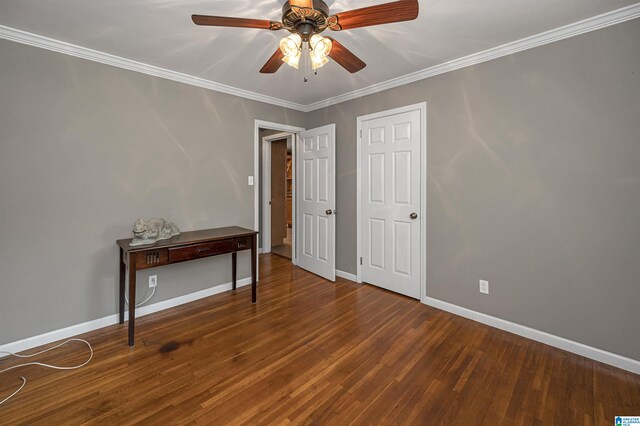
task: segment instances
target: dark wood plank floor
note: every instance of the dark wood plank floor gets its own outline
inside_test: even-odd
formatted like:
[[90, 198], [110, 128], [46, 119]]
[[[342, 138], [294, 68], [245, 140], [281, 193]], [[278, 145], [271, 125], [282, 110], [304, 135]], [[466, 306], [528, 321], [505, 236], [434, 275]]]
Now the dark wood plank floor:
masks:
[[[0, 400], [19, 385], [18, 374], [29, 380], [22, 392], [0, 408], [0, 424], [131, 424], [232, 424], [301, 423], [330, 424], [487, 424], [611, 425], [615, 415], [640, 415], [640, 376], [627, 372], [446, 313], [384, 290], [339, 279], [334, 285], [292, 266], [284, 257], [262, 255], [258, 305], [251, 305], [248, 287], [141, 318], [137, 324], [137, 344], [134, 350], [126, 346], [126, 325], [113, 326], [83, 335], [95, 347], [95, 359], [84, 369], [67, 372], [30, 367], [0, 376]], [[81, 361], [85, 355], [77, 346], [43, 358], [43, 362], [70, 363]], [[0, 369], [18, 362], [2, 358]]]

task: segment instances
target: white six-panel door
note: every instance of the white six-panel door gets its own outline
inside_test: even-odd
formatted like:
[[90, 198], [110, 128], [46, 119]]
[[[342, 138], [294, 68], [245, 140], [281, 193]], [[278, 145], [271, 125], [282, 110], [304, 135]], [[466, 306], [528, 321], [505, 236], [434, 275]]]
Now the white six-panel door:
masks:
[[297, 192], [298, 207], [297, 211], [298, 241], [298, 266], [332, 281], [335, 281], [335, 133], [335, 124], [325, 126], [301, 132], [298, 137], [297, 156]]
[[361, 276], [363, 281], [415, 298], [420, 298], [420, 273], [421, 205], [420, 169], [421, 159], [421, 116], [420, 109], [363, 121], [361, 126], [362, 134], [360, 142], [360, 176], [361, 182], [360, 199], [360, 225], [361, 241], [360, 250], [362, 259]]

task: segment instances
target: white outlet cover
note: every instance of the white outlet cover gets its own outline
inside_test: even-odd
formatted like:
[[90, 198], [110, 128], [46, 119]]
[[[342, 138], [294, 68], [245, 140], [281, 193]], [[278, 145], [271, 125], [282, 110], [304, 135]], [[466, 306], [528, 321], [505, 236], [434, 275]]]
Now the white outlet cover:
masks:
[[149, 283], [149, 287], [152, 288], [157, 286], [157, 275], [150, 275], [148, 279]]
[[489, 282], [486, 280], [479, 280], [479, 289], [480, 293], [487, 294], [489, 294]]

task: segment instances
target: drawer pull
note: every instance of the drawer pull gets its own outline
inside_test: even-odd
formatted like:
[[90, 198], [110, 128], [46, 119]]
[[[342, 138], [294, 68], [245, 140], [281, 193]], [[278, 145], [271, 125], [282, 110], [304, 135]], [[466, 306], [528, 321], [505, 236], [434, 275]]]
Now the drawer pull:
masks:
[[198, 248], [197, 251], [199, 253], [207, 252], [210, 251], [210, 248], [206, 247], [208, 248]]

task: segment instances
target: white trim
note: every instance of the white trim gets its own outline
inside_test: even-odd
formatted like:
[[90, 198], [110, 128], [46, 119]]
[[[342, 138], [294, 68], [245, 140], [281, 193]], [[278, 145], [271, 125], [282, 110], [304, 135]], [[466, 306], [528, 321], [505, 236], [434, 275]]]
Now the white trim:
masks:
[[246, 90], [219, 83], [190, 75], [151, 65], [61, 41], [9, 27], [0, 24], [0, 38], [65, 54], [120, 68], [166, 79], [252, 100], [292, 109], [306, 112], [306, 107], [301, 104]]
[[522, 51], [558, 41], [585, 33], [617, 24], [640, 17], [640, 3], [612, 11], [528, 37], [524, 38], [440, 64], [363, 88], [304, 106], [306, 112], [312, 111], [375, 93], [435, 76], [455, 70], [485, 62]]
[[338, 277], [349, 280], [354, 282], [358, 282], [357, 280], [357, 276], [354, 274], [343, 271], [336, 269], [335, 271], [335, 275]]
[[356, 131], [357, 149], [357, 188], [356, 199], [357, 203], [356, 224], [356, 231], [357, 235], [356, 242], [357, 253], [356, 262], [356, 282], [362, 283], [362, 266], [359, 261], [362, 255], [361, 238], [362, 231], [361, 226], [360, 214], [362, 210], [361, 201], [362, 176], [361, 175], [361, 147], [362, 139], [361, 134], [363, 121], [419, 110], [420, 112], [421, 130], [420, 147], [421, 145], [420, 168], [420, 188], [421, 200], [419, 216], [421, 229], [420, 236], [420, 266], [420, 301], [426, 294], [427, 260], [426, 243], [427, 223], [426, 219], [427, 211], [427, 119], [427, 102], [420, 103], [392, 109], [357, 117], [357, 127]]
[[259, 189], [262, 195], [262, 215], [261, 226], [259, 230], [261, 235], [260, 239], [262, 248], [264, 253], [271, 253], [271, 228], [270, 224], [271, 220], [271, 207], [268, 200], [271, 198], [271, 184], [270, 169], [268, 174], [265, 166], [271, 163], [271, 150], [264, 137], [261, 139], [262, 147], [262, 174]]
[[579, 355], [638, 374], [640, 374], [640, 361], [629, 358], [557, 336], [492, 316], [429, 297], [424, 297], [422, 302], [427, 305], [500, 329], [536, 341]]
[[[278, 130], [278, 131], [296, 134], [305, 130], [304, 128], [255, 119], [254, 122], [254, 208], [254, 231], [260, 231], [259, 201], [260, 187], [260, 155], [259, 157], [261, 139], [259, 133], [260, 129]], [[292, 262], [295, 266], [297, 261], [295, 252], [296, 242], [296, 227], [294, 222], [292, 229]], [[295, 215], [296, 191], [293, 187], [292, 200], [292, 214]], [[292, 157], [294, 161], [293, 167], [295, 172], [295, 143], [293, 143], [292, 150]], [[258, 265], [256, 265], [257, 275], [259, 272]]]
[[[116, 324], [119, 322], [119, 315], [115, 314], [101, 318], [63, 328], [13, 342], [0, 345], [0, 351], [6, 351], [16, 353], [36, 347]], [[222, 284], [218, 285], [209, 288], [145, 306], [136, 309], [136, 318], [171, 308], [227, 291], [232, 289], [232, 282]], [[251, 276], [237, 281], [237, 287], [242, 287], [251, 283]], [[128, 318], [128, 312], [125, 310], [125, 322]], [[0, 353], [0, 358], [7, 354]]]
[[[262, 215], [261, 238], [263, 253], [271, 253], [271, 205], [269, 201], [271, 197], [271, 149], [268, 143], [277, 140], [286, 139], [291, 141], [293, 155], [294, 134], [289, 132], [284, 132], [267, 136], [262, 138], [262, 208]], [[292, 217], [292, 230], [294, 225], [295, 221]]]
[[193, 76], [161, 68], [61, 41], [5, 26], [0, 25], [0, 38], [57, 52], [105, 64], [216, 91], [291, 109], [308, 112], [438, 75], [455, 70], [495, 59], [518, 52], [558, 41], [640, 17], [640, 2], [632, 5], [589, 18], [541, 33], [456, 59], [344, 94], [305, 105], [241, 89]]
[[292, 150], [291, 154], [292, 162], [292, 174], [293, 178], [292, 187], [292, 226], [291, 230], [292, 234], [291, 236], [292, 250], [291, 252], [293, 265], [297, 265], [298, 257], [297, 250], [298, 246], [297, 239], [297, 221], [296, 217], [297, 211], [297, 194], [296, 183], [298, 178], [297, 173], [297, 160], [296, 162], [298, 133], [292, 133]]

